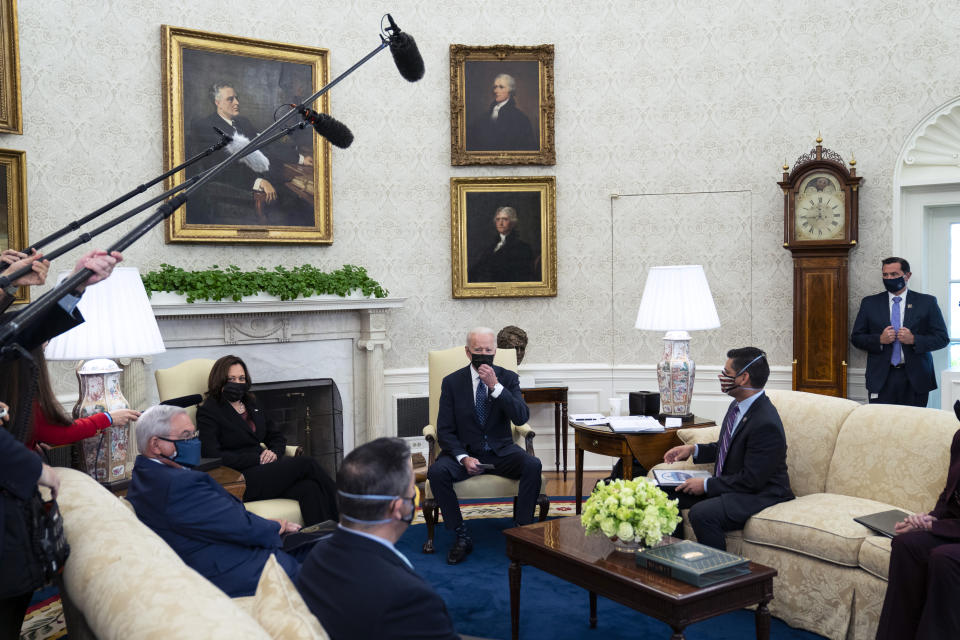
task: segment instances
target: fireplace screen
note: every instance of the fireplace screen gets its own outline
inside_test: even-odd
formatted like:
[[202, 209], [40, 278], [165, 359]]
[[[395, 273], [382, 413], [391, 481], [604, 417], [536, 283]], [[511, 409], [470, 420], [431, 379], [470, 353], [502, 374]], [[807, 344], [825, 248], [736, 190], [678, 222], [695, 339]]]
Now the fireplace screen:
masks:
[[343, 408], [340, 394], [335, 382], [328, 378], [306, 380], [296, 380], [253, 384], [251, 390], [256, 396], [258, 404], [268, 419], [274, 422], [287, 439], [288, 444], [302, 446], [306, 455], [315, 458], [331, 477], [335, 478], [343, 456]]

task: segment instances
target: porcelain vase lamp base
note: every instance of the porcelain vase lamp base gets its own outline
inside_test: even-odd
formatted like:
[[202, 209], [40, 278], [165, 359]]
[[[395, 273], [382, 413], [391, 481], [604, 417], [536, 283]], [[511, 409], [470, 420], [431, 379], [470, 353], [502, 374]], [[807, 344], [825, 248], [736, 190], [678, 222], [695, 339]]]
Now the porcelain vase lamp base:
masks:
[[693, 391], [695, 372], [695, 365], [689, 354], [690, 334], [685, 331], [670, 331], [665, 334], [663, 355], [657, 367], [658, 381], [660, 392], [661, 416], [691, 420], [693, 415], [690, 409]]

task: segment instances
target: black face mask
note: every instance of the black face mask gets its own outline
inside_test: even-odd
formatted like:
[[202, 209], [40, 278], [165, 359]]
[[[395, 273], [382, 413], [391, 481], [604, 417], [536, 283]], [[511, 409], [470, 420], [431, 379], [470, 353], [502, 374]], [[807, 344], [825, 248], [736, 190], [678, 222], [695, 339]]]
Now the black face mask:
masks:
[[485, 364], [492, 367], [493, 365], [494, 355], [490, 354], [481, 354], [471, 353], [471, 362], [474, 368], [478, 370], [481, 365]]
[[896, 293], [902, 290], [906, 285], [906, 281], [903, 275], [897, 278], [883, 279], [883, 283], [886, 289], [890, 293]]
[[246, 383], [226, 382], [222, 390], [222, 394], [225, 399], [230, 402], [240, 401], [250, 386]]

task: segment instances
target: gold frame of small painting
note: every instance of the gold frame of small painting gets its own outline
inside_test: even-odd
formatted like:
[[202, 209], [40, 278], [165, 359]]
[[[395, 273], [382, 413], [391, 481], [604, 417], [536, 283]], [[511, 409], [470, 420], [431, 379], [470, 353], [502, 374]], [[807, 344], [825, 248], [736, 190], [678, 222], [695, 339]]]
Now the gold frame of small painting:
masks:
[[18, 35], [17, 0], [0, 0], [0, 133], [22, 134], [21, 84]]
[[451, 178], [451, 234], [452, 296], [458, 298], [549, 297], [557, 295], [556, 178], [552, 176], [529, 176], [525, 177]]
[[[5, 214], [0, 219], [5, 220], [5, 228], [0, 229], [0, 237], [5, 236], [5, 241], [0, 243], [0, 250], [11, 249], [22, 250], [28, 246], [27, 194], [26, 171], [26, 152], [17, 150], [0, 149], [0, 202]], [[17, 289], [14, 299], [14, 304], [30, 302], [29, 287], [22, 286]]]
[[554, 165], [556, 161], [554, 137], [554, 46], [548, 44], [533, 46], [471, 46], [455, 44], [450, 46], [451, 142], [451, 165]]
[[[299, 103], [329, 82], [329, 53], [327, 49], [263, 41], [163, 25], [161, 30], [164, 143], [164, 166], [168, 170], [213, 146], [221, 139], [214, 127], [237, 140], [240, 135], [250, 140], [291, 108], [289, 103]], [[297, 130], [230, 166], [200, 188], [166, 221], [165, 240], [169, 243], [255, 243], [328, 244], [333, 242], [331, 199], [331, 145], [308, 126]], [[223, 160], [233, 148], [231, 144], [167, 179], [167, 188], [174, 187]], [[319, 112], [329, 113], [329, 96], [325, 93], [310, 107]], [[300, 116], [286, 120], [288, 125], [297, 124]]]

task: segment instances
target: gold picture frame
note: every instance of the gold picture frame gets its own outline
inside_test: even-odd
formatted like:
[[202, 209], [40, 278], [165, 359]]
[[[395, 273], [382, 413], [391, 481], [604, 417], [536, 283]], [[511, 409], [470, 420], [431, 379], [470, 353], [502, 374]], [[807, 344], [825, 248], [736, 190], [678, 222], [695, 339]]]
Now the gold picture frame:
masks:
[[22, 134], [22, 113], [17, 10], [16, 0], [0, 0], [0, 133]]
[[456, 298], [549, 297], [557, 295], [556, 206], [556, 178], [552, 176], [529, 176], [525, 177], [451, 178], [451, 224], [452, 296]]
[[450, 46], [451, 140], [451, 164], [455, 166], [468, 165], [554, 165], [556, 161], [554, 138], [554, 122], [555, 104], [553, 75], [554, 45], [520, 46], [501, 45], [489, 46], [471, 46], [455, 44]]
[[[241, 135], [251, 139], [289, 109], [288, 103], [300, 103], [329, 81], [329, 53], [327, 49], [263, 41], [163, 25], [161, 30], [164, 143], [164, 166], [168, 170], [219, 141], [214, 125], [231, 136]], [[169, 243], [259, 243], [328, 244], [333, 242], [331, 199], [331, 145], [307, 126], [262, 149], [263, 156], [234, 164], [191, 195], [190, 200], [165, 221], [165, 240]], [[225, 148], [167, 179], [167, 188], [174, 187], [229, 155]], [[309, 108], [329, 113], [329, 95], [323, 95]]]
[[[16, 150], [0, 149], [0, 203], [3, 213], [0, 217], [0, 250], [11, 249], [24, 250], [28, 245], [27, 194], [26, 171], [26, 152]], [[14, 300], [14, 304], [30, 302], [29, 287], [21, 286], [17, 290]]]

